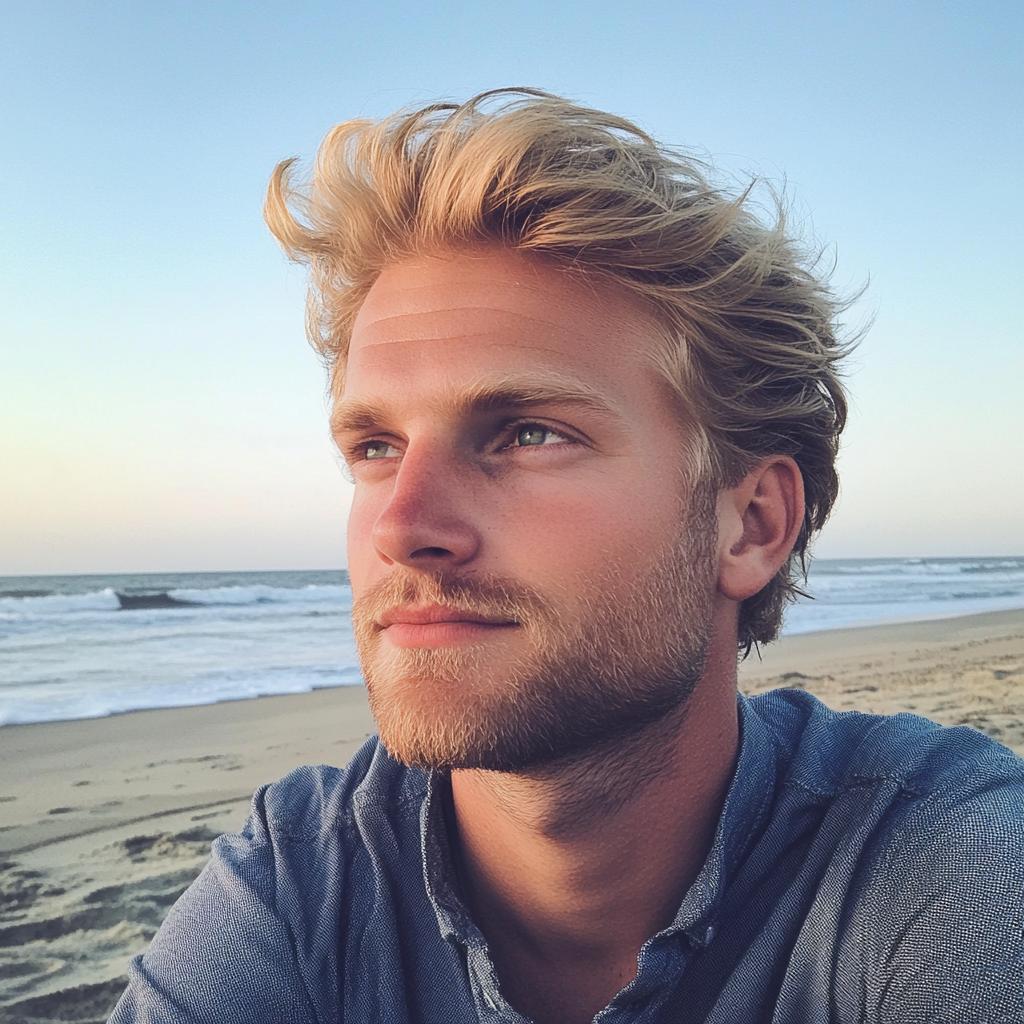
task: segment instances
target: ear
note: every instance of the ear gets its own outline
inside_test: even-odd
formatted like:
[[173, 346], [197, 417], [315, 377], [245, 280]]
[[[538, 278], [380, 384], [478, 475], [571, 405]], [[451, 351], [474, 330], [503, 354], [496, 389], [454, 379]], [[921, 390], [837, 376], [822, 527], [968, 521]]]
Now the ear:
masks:
[[759, 462], [737, 486], [719, 493], [718, 503], [719, 543], [719, 570], [718, 589], [726, 598], [741, 601], [756, 594], [772, 579], [791, 553], [803, 523], [805, 503], [802, 475], [795, 461], [790, 456], [773, 456]]

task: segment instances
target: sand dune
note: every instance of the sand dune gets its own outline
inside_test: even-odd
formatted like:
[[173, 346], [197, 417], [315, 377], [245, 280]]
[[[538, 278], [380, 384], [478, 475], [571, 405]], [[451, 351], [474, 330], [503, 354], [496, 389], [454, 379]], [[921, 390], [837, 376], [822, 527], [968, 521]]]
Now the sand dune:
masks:
[[[362, 687], [199, 707], [142, 712], [98, 720], [0, 728], [0, 1024], [104, 1020], [124, 986], [127, 958], [144, 949], [171, 904], [205, 864], [212, 838], [242, 825], [252, 790], [302, 763], [344, 764], [373, 728]], [[850, 629], [787, 638], [742, 664], [740, 685], [750, 694], [781, 685], [809, 689], [836, 709], [890, 713], [909, 710], [943, 723], [977, 727], [1024, 755], [1024, 610], [1020, 610], [931, 622]]]

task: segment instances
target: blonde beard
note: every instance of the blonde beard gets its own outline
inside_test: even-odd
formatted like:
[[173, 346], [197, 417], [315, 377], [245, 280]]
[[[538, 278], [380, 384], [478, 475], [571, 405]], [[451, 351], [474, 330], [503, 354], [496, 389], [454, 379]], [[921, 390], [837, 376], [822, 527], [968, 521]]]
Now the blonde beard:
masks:
[[[385, 748], [397, 759], [411, 766], [519, 771], [577, 755], [633, 733], [684, 707], [702, 673], [709, 638], [714, 585], [714, 525], [704, 501], [688, 517], [681, 534], [625, 592], [620, 588], [627, 566], [608, 565], [600, 578], [587, 580], [582, 602], [568, 586], [560, 606], [516, 582], [491, 576], [417, 575], [395, 574], [360, 596], [353, 606], [354, 632], [371, 705]], [[449, 648], [385, 649], [378, 619], [383, 610], [407, 604], [434, 604], [519, 624], [508, 629], [517, 652], [495, 670], [497, 635], [491, 643]], [[559, 607], [573, 609], [571, 619]]]

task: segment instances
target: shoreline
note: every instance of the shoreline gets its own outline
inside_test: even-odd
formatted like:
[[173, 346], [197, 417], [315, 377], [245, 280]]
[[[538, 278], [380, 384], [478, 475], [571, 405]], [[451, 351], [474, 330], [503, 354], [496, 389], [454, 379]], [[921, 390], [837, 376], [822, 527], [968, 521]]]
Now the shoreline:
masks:
[[[345, 621], [353, 594], [344, 570], [311, 570], [166, 572], [0, 577], [0, 654], [7, 686], [0, 689], [0, 736], [8, 726], [101, 717], [128, 712], [306, 692], [312, 688], [361, 683], [356, 653]], [[1024, 606], [1024, 558], [1024, 554], [927, 557], [811, 558], [806, 589], [818, 600], [798, 600], [786, 613], [787, 635], [952, 618]]]
[[[0, 856], [166, 814], [248, 798], [258, 785], [275, 780], [302, 763], [344, 764], [375, 729], [362, 684], [180, 707], [140, 709], [99, 717], [0, 726]], [[1012, 689], [1024, 644], [1024, 608], [944, 618], [839, 628], [787, 635], [747, 657], [739, 666], [739, 688], [750, 695], [783, 685], [808, 689], [837, 710], [853, 709], [883, 714], [909, 709], [946, 724], [941, 708], [910, 707], [922, 700], [910, 677], [916, 674], [924, 683], [936, 673], [951, 670], [972, 686], [960, 696], [977, 704], [980, 662], [1007, 663], [990, 669]], [[1024, 753], [1024, 735], [1009, 745]], [[868, 675], [880, 675], [882, 680], [862, 685]]]
[[[121, 991], [127, 958], [144, 949], [168, 908], [206, 863], [212, 838], [243, 825], [253, 790], [304, 763], [344, 764], [375, 729], [363, 686], [341, 686], [300, 693], [177, 708], [139, 710], [98, 718], [11, 725], [0, 728], [0, 979], [0, 1021], [101, 1021]], [[750, 695], [783, 685], [809, 690], [835, 709], [887, 714], [909, 710], [948, 725], [971, 724], [1024, 755], [1024, 609], [787, 635], [740, 664], [740, 688]]]
[[[912, 615], [842, 624], [785, 634], [761, 652], [771, 660], [775, 659], [774, 651], [781, 646], [787, 649], [801, 646], [793, 642], [804, 638], [881, 629], [922, 626], [931, 623], [945, 623], [995, 615], [1024, 613], [1024, 603], [1018, 607], [956, 613], [940, 612], [927, 615]], [[327, 691], [351, 687], [361, 690], [363, 683], [359, 681], [312, 687], [307, 690], [225, 697], [219, 700], [206, 700], [193, 704], [166, 704], [147, 707], [129, 707], [100, 714], [61, 718], [45, 718], [27, 721], [5, 721], [0, 717], [0, 738], [6, 736], [8, 730], [26, 727], [115, 718], [129, 715], [162, 712], [288, 697], [301, 698], [320, 690]], [[756, 652], [750, 656], [756, 660]]]

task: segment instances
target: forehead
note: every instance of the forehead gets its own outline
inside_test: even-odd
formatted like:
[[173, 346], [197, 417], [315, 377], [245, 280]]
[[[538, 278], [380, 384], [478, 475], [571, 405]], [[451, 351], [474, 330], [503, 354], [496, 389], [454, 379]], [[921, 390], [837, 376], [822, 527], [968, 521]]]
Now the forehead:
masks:
[[356, 317], [344, 374], [344, 395], [408, 379], [423, 388], [442, 383], [455, 384], [461, 376], [548, 371], [583, 380], [589, 385], [628, 392], [636, 386], [654, 387], [656, 378], [652, 357], [662, 333], [636, 297], [612, 281], [551, 265], [514, 252], [494, 249], [414, 258], [388, 265], [375, 282]]

